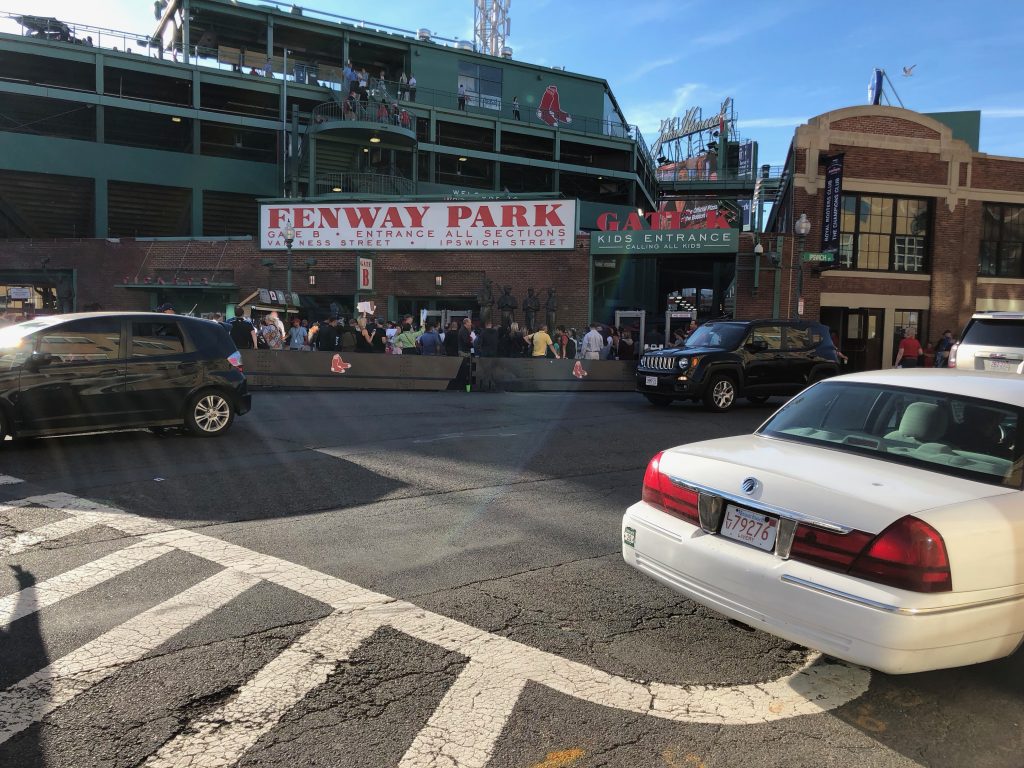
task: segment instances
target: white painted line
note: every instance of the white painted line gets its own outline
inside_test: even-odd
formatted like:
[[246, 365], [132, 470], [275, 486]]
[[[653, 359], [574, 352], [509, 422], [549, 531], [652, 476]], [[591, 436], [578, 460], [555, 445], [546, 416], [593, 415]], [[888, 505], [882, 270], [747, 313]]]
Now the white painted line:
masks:
[[0, 628], [69, 597], [73, 596], [171, 551], [172, 547], [144, 540], [125, 549], [115, 552], [0, 599]]
[[[679, 722], [753, 724], [828, 711], [863, 695], [871, 681], [869, 670], [842, 664], [818, 664], [819, 654], [811, 654], [802, 668], [777, 680], [759, 684], [727, 686], [683, 686], [630, 680], [530, 647], [300, 565], [192, 531], [171, 529], [165, 524], [60, 494], [33, 499], [144, 538], [135, 548], [176, 548], [246, 575], [250, 583], [263, 579], [330, 605], [337, 611], [257, 674], [232, 701], [163, 747], [152, 764], [205, 768], [232, 764], [296, 703], [376, 628], [387, 625], [418, 639], [460, 653], [471, 660], [402, 759], [402, 768], [450, 766], [484, 768], [525, 684], [532, 681], [590, 703]], [[149, 619], [164, 621], [158, 606], [107, 634], [148, 632], [175, 632], [182, 628], [146, 627]], [[4, 695], [0, 693], [0, 738], [5, 724]], [[94, 684], [86, 677], [74, 687], [76, 693]], [[41, 698], [52, 696], [48, 687]]]
[[341, 660], [345, 659], [376, 630], [377, 625], [360, 622], [357, 615], [334, 613], [324, 619], [263, 668], [243, 686], [229, 703], [189, 725], [187, 730], [168, 742], [143, 764], [152, 768], [176, 768], [180, 766], [195, 768], [224, 768], [234, 765], [259, 739], [276, 725], [284, 714], [315, 688], [325, 682]]
[[0, 474], [0, 485], [18, 484], [24, 482], [22, 479], [14, 477], [7, 475]]
[[434, 768], [441, 766], [472, 768], [486, 766], [507, 720], [511, 714], [526, 682], [522, 677], [508, 680], [496, 679], [486, 662], [475, 660], [469, 662], [442, 700], [424, 728], [418, 733], [399, 764], [399, 768]]
[[84, 516], [74, 516], [11, 536], [0, 538], [0, 556], [18, 554], [38, 544], [62, 538], [83, 531], [96, 525], [95, 521]]
[[144, 612], [47, 666], [0, 693], [0, 744], [113, 674], [126, 665], [137, 660], [179, 632], [197, 622], [256, 584], [257, 579], [229, 570], [225, 570]]

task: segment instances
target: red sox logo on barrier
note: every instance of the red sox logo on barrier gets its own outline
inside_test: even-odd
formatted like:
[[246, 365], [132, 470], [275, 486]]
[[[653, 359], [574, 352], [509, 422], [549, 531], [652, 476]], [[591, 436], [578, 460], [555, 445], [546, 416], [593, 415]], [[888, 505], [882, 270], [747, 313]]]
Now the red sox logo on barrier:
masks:
[[537, 111], [537, 117], [551, 127], [555, 127], [556, 123], [565, 123], [567, 124], [572, 122], [572, 116], [561, 109], [560, 104], [558, 90], [556, 85], [548, 85], [545, 90], [541, 98]]
[[335, 354], [332, 359], [331, 366], [331, 371], [334, 373], [344, 373], [353, 366], [341, 358], [340, 354]]
[[582, 365], [582, 361], [577, 360], [574, 365], [572, 373], [577, 379], [581, 379], [587, 376], [588, 372], [584, 368]]

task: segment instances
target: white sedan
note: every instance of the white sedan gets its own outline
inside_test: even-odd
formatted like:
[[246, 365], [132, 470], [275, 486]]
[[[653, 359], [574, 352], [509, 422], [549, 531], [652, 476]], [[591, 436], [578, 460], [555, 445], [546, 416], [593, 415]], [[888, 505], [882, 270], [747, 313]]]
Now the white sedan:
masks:
[[1015, 377], [939, 369], [908, 369], [855, 374], [828, 379], [805, 390], [773, 415], [754, 434], [695, 443], [667, 450], [652, 458], [644, 478], [642, 499], [627, 510], [622, 521], [623, 555], [627, 563], [689, 598], [746, 624], [844, 660], [892, 673], [906, 673], [971, 664], [1007, 656], [1024, 640], [1024, 380]]

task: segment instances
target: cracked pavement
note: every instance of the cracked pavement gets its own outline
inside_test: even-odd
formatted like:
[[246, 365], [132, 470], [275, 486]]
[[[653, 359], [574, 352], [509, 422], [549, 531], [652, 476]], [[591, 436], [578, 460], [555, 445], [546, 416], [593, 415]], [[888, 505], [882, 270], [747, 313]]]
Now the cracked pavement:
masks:
[[0, 510], [0, 729], [19, 726], [0, 746], [0, 765], [90, 766], [320, 765], [325, 766], [823, 766], [1018, 766], [1022, 745], [1022, 655], [976, 668], [892, 678], [818, 660], [808, 668], [808, 651], [744, 627], [680, 598], [624, 566], [618, 553], [619, 517], [636, 496], [647, 458], [671, 444], [749, 431], [771, 411], [749, 406], [720, 417], [686, 405], [658, 411], [634, 394], [351, 393], [257, 393], [253, 413], [238, 420], [227, 439], [207, 441], [130, 432], [0, 445], [0, 472], [25, 483], [0, 483], [0, 501], [33, 498], [34, 504]]

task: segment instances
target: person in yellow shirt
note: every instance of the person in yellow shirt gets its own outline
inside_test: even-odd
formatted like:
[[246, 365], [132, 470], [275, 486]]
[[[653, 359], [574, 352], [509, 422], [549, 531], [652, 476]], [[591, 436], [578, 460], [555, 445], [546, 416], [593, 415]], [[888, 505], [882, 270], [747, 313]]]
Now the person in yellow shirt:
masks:
[[537, 331], [526, 336], [525, 339], [532, 344], [532, 358], [544, 358], [549, 349], [554, 357], [558, 357], [551, 338], [548, 332], [548, 328], [546, 324], [541, 324]]

